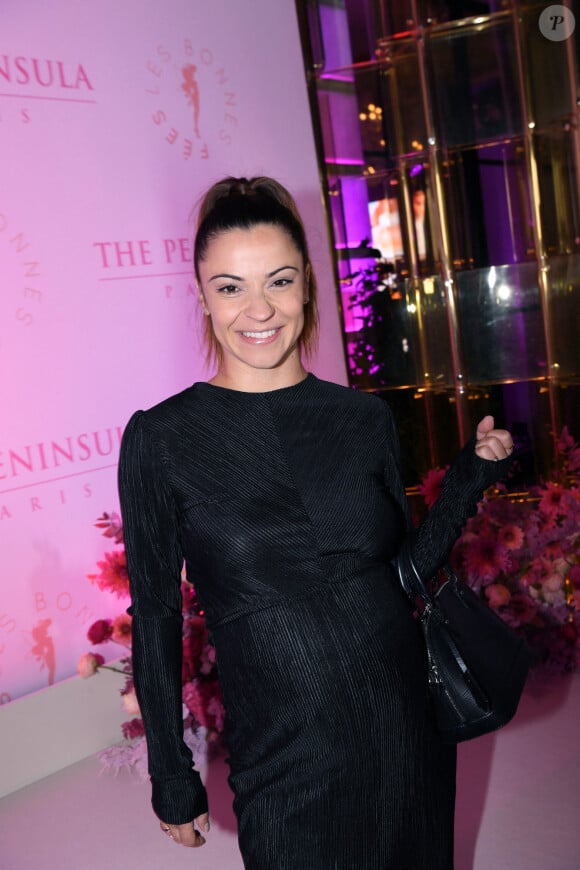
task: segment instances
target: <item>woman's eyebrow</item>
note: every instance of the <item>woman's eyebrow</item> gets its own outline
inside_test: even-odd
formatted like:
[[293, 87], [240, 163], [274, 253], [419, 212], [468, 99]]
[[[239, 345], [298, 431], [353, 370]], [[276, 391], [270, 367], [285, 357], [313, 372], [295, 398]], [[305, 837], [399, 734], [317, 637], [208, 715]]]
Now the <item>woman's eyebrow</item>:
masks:
[[266, 275], [267, 278], [271, 278], [279, 272], [283, 271], [287, 269], [290, 269], [296, 272], [300, 271], [299, 270], [298, 268], [290, 265], [286, 265], [278, 268], [271, 272]]
[[211, 277], [207, 280], [212, 281], [217, 279], [221, 279], [225, 278], [237, 281], [241, 281], [245, 280], [242, 277], [231, 274], [225, 273], [221, 273], [223, 274], [218, 274]]
[[[219, 279], [227, 279], [242, 282], [245, 280], [243, 277], [227, 273], [220, 273], [209, 278], [208, 281], [213, 281]], [[289, 269], [299, 273], [299, 268], [289, 265], [284, 265], [274, 270], [266, 275], [267, 278], [270, 278], [282, 271]]]

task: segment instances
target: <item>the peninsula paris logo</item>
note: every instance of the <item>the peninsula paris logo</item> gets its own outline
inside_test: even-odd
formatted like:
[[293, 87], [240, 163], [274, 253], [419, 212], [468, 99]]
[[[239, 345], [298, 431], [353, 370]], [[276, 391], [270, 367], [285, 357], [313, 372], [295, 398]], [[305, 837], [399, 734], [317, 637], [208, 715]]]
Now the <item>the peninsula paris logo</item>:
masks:
[[80, 104], [96, 104], [95, 90], [87, 69], [81, 62], [1, 53], [0, 58], [0, 122], [14, 121], [18, 123], [29, 124], [34, 121], [37, 108], [44, 104], [51, 104], [55, 107], [76, 104], [75, 108], [81, 109]]
[[12, 97], [19, 96], [31, 99], [48, 99], [78, 102], [95, 102], [93, 95], [94, 88], [86, 70], [81, 63], [60, 60], [0, 54], [0, 96]]
[[163, 45], [158, 45], [152, 58], [147, 61], [148, 81], [146, 92], [152, 97], [151, 110], [151, 121], [161, 132], [166, 142], [185, 160], [196, 158], [204, 160], [212, 157], [212, 149], [218, 145], [230, 145], [233, 141], [238, 124], [236, 109], [236, 95], [228, 73], [210, 48], [195, 45], [193, 41], [185, 38], [177, 50], [171, 50]]

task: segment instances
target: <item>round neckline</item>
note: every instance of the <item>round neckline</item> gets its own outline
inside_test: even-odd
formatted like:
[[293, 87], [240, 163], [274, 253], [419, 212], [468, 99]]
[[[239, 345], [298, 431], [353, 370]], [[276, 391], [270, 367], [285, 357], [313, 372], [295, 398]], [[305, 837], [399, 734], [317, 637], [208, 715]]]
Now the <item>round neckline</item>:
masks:
[[307, 372], [306, 376], [294, 384], [284, 387], [276, 388], [272, 390], [260, 391], [244, 391], [213, 384], [205, 381], [198, 381], [193, 384], [194, 388], [202, 387], [213, 391], [240, 396], [262, 396], [279, 395], [286, 392], [294, 391], [307, 383], [315, 379], [315, 377], [311, 372]]

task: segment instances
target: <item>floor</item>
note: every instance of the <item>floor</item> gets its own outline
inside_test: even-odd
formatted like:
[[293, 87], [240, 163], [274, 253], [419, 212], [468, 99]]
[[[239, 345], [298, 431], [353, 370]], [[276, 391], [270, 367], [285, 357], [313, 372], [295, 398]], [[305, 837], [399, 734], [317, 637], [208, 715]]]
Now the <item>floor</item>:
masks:
[[[580, 677], [573, 677], [541, 689], [532, 685], [526, 692], [515, 720], [500, 732], [460, 746], [456, 832], [456, 870], [578, 870], [580, 866]], [[98, 760], [91, 757], [0, 800], [0, 866], [5, 870], [177, 870], [194, 867], [198, 870], [242, 870], [235, 834], [235, 825], [223, 758], [214, 760], [205, 775], [212, 815], [212, 828], [205, 846], [194, 852], [172, 844], [160, 831], [150, 809], [148, 787], [125, 772], [117, 777], [100, 773]]]

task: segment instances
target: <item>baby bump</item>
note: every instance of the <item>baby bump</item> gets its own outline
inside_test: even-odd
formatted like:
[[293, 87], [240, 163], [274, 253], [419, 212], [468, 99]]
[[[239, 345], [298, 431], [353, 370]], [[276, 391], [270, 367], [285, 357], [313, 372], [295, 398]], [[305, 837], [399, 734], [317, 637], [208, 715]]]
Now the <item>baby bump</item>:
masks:
[[405, 711], [412, 717], [424, 707], [426, 696], [426, 671], [421, 641], [407, 601], [383, 571], [380, 577], [341, 583], [299, 601], [290, 599], [221, 627], [214, 635], [223, 697], [226, 710], [226, 737], [231, 755], [232, 768], [245, 769], [282, 755], [300, 758], [309, 752], [327, 750], [335, 762], [360, 741], [369, 741], [369, 729], [389, 728], [394, 717], [398, 722]]

